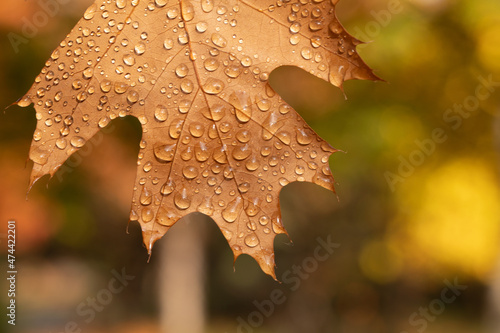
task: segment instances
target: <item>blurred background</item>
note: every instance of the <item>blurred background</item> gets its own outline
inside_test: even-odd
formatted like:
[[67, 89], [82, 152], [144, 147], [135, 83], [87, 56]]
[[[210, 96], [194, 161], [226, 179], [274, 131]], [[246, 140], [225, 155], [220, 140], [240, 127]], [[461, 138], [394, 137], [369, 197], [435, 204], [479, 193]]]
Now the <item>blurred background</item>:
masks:
[[[271, 84], [323, 138], [346, 153], [336, 153], [329, 161], [337, 183], [337, 196], [313, 184], [289, 184], [280, 194], [283, 221], [294, 244], [282, 235], [275, 241], [278, 283], [264, 274], [253, 259], [242, 255], [233, 267], [231, 251], [214, 223], [202, 218], [185, 226], [203, 230], [205, 316], [202, 320], [205, 332], [305, 332], [374, 333], [453, 332], [457, 333], [500, 332], [500, 180], [500, 2], [496, 0], [351, 0], [338, 4], [338, 17], [351, 34], [370, 43], [357, 47], [362, 57], [386, 82], [349, 81], [344, 85], [347, 101], [340, 90], [296, 68], [281, 68], [272, 73]], [[0, 234], [2, 256], [6, 254], [5, 236], [8, 218], [17, 220], [17, 326], [7, 325], [2, 311], [1, 331], [21, 332], [156, 332], [160, 330], [161, 250], [155, 251], [149, 263], [138, 225], [131, 224], [126, 232], [141, 129], [137, 119], [118, 119], [86, 149], [71, 158], [50, 182], [46, 177], [37, 182], [26, 199], [31, 163], [26, 160], [36, 121], [34, 109], [13, 106], [0, 115]], [[40, 23], [29, 39], [13, 46], [7, 35], [13, 32], [23, 37], [25, 22], [43, 9], [39, 1], [3, 0], [0, 4], [0, 107], [7, 107], [25, 93], [51, 53], [93, 0], [74, 0], [60, 7], [51, 19]], [[313, 256], [317, 247], [328, 240], [339, 245], [324, 261]], [[128, 277], [119, 292], [109, 292], [111, 280], [117, 282], [124, 271]], [[0, 280], [2, 309], [6, 304], [6, 280]], [[173, 228], [160, 247], [178, 232]]]

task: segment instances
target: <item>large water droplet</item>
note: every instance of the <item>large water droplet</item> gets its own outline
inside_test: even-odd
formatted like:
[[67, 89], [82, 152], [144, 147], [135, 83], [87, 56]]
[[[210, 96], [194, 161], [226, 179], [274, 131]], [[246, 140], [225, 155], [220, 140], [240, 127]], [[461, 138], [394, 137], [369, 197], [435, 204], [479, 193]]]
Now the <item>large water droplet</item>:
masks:
[[259, 239], [255, 233], [254, 233], [247, 235], [244, 240], [244, 243], [249, 247], [253, 247], [257, 246], [260, 242]]
[[76, 148], [80, 148], [84, 146], [86, 142], [87, 141], [83, 138], [79, 136], [75, 136], [71, 138], [70, 142], [72, 146]]
[[237, 146], [233, 149], [232, 154], [232, 155], [234, 159], [239, 161], [243, 160], [247, 158], [251, 155], [252, 151], [249, 145], [248, 144], [241, 146]]
[[217, 33], [213, 33], [211, 36], [211, 40], [213, 44], [221, 48], [226, 47], [227, 43], [227, 41], [221, 34]]
[[179, 209], [184, 210], [189, 208], [191, 204], [191, 201], [187, 194], [187, 189], [183, 188], [181, 191], [176, 193], [174, 197], [174, 202], [175, 206]]
[[191, 2], [189, 1], [183, 0], [181, 3], [181, 14], [183, 19], [187, 22], [191, 21], [194, 17], [195, 11], [193, 6]]
[[214, 209], [211, 200], [211, 198], [207, 196], [203, 198], [203, 199], [199, 206], [197, 208], [198, 211], [209, 216], [213, 215]]
[[212, 11], [214, 7], [214, 1], [212, 0], [201, 0], [201, 6], [203, 11], [207, 13]]
[[162, 122], [166, 121], [168, 117], [168, 113], [167, 108], [163, 105], [160, 104], [156, 106], [155, 113], [154, 112], [155, 118], [156, 120]]
[[160, 193], [164, 196], [166, 196], [170, 194], [174, 191], [175, 187], [175, 182], [171, 179], [169, 179], [162, 187], [160, 191]]
[[232, 223], [236, 220], [243, 206], [242, 200], [243, 199], [239, 196], [234, 199], [234, 200], [230, 202], [227, 206], [222, 212], [222, 216], [226, 222]]
[[173, 160], [176, 148], [176, 144], [172, 144], [170, 145], [165, 145], [155, 146], [154, 149], [154, 154], [157, 159], [161, 162], [170, 162]]
[[198, 168], [194, 166], [185, 166], [183, 169], [183, 174], [185, 178], [189, 180], [193, 179], [197, 177], [199, 172]]
[[145, 206], [150, 205], [152, 202], [152, 192], [145, 186], [144, 186], [141, 193], [140, 198], [140, 203]]
[[150, 208], [143, 208], [141, 212], [141, 215], [143, 222], [147, 223], [153, 220], [154, 216], [154, 213], [152, 209]]
[[173, 211], [172, 210], [168, 210], [162, 207], [160, 207], [157, 212], [155, 222], [156, 222], [164, 226], [169, 227], [173, 225], [180, 217], [180, 216]]
[[219, 163], [223, 164], [227, 163], [227, 153], [224, 148], [225, 147], [220, 147], [216, 149], [214, 149], [213, 156], [214, 160]]
[[213, 78], [208, 78], [203, 88], [203, 89], [205, 93], [214, 95], [220, 93], [224, 88], [224, 84], [221, 80]]

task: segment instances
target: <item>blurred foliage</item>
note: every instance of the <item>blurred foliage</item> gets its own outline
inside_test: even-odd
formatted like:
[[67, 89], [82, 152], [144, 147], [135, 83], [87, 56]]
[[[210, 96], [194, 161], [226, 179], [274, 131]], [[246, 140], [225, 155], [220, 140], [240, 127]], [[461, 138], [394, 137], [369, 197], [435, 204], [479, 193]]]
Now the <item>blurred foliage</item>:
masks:
[[[347, 82], [344, 93], [296, 68], [282, 68], [272, 73], [271, 84], [325, 140], [347, 153], [335, 153], [330, 162], [337, 184], [337, 196], [310, 184], [290, 184], [281, 194], [283, 220], [294, 243], [281, 236], [276, 240], [278, 277], [283, 277], [315, 252], [318, 237], [330, 237], [341, 246], [297, 285], [288, 283], [277, 284], [262, 273], [252, 259], [242, 256], [232, 273], [232, 256], [223, 237], [210, 222], [207, 253], [208, 331], [237, 331], [239, 317], [246, 319], [257, 310], [253, 301], [265, 301], [274, 289], [282, 290], [286, 298], [255, 332], [416, 332], [408, 316], [441, 295], [445, 280], [457, 280], [469, 287], [426, 331], [478, 332], [487, 304], [486, 295], [499, 254], [500, 193], [498, 172], [500, 84], [480, 88], [484, 78], [500, 83], [500, 2], [496, 0], [426, 0], [404, 1], [340, 1], [338, 17], [353, 35], [373, 42], [358, 47], [363, 58], [387, 83]], [[35, 122], [34, 110], [9, 107], [0, 121], [1, 221], [14, 218], [18, 223], [18, 264], [41, 278], [18, 283], [25, 316], [19, 327], [28, 333], [37, 327], [60, 328], [76, 316], [74, 309], [81, 300], [105, 284], [112, 269], [124, 267], [138, 277], [93, 324], [118, 331], [153, 332], [155, 325], [156, 262], [154, 254], [149, 265], [137, 225], [129, 225], [130, 235], [125, 233], [141, 128], [136, 119], [115, 120], [111, 130], [86, 154], [69, 160], [66, 171], [36, 184], [25, 201], [31, 163], [25, 165]], [[62, 5], [55, 16], [15, 52], [6, 35], [11, 32], [22, 35], [23, 18], [31, 18], [40, 8], [38, 2], [9, 0], [0, 3], [0, 65], [0, 102], [5, 107], [24, 94], [54, 47], [73, 26], [91, 0], [72, 1], [72, 5]], [[67, 268], [83, 270], [90, 277], [79, 285], [80, 293], [68, 296], [66, 284], [50, 285], [71, 276]], [[479, 88], [491, 93], [468, 112], [458, 113], [454, 106], [473, 102]], [[47, 288], [53, 291], [52, 296], [36, 302]], [[432, 139], [435, 129], [442, 130], [440, 143]], [[389, 3], [399, 3], [398, 13], [391, 13]], [[54, 314], [65, 308], [63, 319]], [[28, 293], [28, 282], [37, 286]], [[125, 318], [135, 324], [123, 324]]]

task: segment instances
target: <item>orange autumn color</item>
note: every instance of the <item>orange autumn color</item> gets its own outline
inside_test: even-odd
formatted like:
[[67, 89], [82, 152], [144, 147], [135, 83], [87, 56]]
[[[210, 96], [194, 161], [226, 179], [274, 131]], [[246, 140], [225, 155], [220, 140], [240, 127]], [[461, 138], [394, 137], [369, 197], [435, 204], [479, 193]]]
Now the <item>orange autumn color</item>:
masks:
[[54, 51], [29, 91], [17, 104], [21, 106], [35, 105], [38, 119], [29, 157], [34, 163], [30, 185], [46, 174], [53, 175], [64, 162], [113, 119], [130, 115], [138, 118], [142, 126], [143, 136], [141, 141], [130, 219], [140, 223], [149, 254], [155, 241], [162, 237], [181, 217], [193, 212], [200, 212], [209, 216], [215, 221], [230, 245], [235, 258], [244, 253], [256, 259], [263, 271], [275, 278], [273, 241], [277, 234], [286, 233], [281, 220], [279, 193], [282, 187], [293, 181], [311, 181], [333, 191], [333, 178], [327, 160], [335, 150], [315, 133], [296, 112], [275, 93], [268, 83], [269, 74], [277, 67], [285, 65], [297, 66], [339, 87], [348, 79], [378, 79], [354, 50], [359, 41], [347, 33], [335, 16], [336, 0], [289, 2], [214, 0], [184, 1], [96, 0], [68, 36]]

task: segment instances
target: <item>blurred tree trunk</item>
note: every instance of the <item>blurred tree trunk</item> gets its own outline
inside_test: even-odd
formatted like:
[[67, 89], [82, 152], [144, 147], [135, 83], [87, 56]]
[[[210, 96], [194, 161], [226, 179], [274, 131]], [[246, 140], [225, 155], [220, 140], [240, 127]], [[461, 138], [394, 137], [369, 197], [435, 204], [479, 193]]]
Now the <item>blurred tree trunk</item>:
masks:
[[162, 333], [203, 333], [205, 324], [205, 276], [206, 272], [204, 252], [204, 216], [197, 214], [190, 214], [178, 222], [169, 232], [161, 245], [159, 277], [160, 326]]

